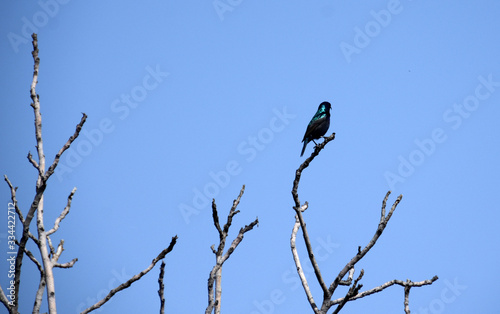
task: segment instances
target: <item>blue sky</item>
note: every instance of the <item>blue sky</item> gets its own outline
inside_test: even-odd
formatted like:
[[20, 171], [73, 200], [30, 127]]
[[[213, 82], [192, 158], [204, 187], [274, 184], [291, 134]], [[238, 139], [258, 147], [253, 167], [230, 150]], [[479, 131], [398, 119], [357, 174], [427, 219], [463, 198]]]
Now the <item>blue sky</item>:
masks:
[[[401, 193], [404, 197], [380, 240], [355, 270], [365, 269], [364, 288], [368, 289], [393, 279], [420, 281], [438, 275], [440, 279], [431, 286], [413, 289], [410, 298], [412, 313], [493, 313], [495, 309], [498, 255], [499, 153], [500, 82], [499, 3], [495, 1], [464, 2], [448, 1], [302, 1], [291, 3], [234, 0], [166, 2], [162, 1], [122, 2], [44, 0], [28, 2], [3, 1], [0, 6], [1, 126], [1, 174], [7, 174], [18, 190], [19, 201], [25, 213], [32, 199], [37, 174], [25, 157], [36, 149], [29, 89], [32, 77], [31, 32], [38, 32], [41, 63], [38, 88], [42, 108], [45, 151], [49, 161], [74, 131], [83, 111], [89, 116], [81, 136], [62, 159], [57, 173], [51, 178], [45, 197], [46, 222], [49, 227], [65, 206], [68, 193], [77, 186], [72, 208], [52, 241], [66, 240], [61, 263], [79, 257], [73, 269], [55, 269], [57, 301], [60, 313], [77, 313], [104, 296], [105, 292], [147, 267], [153, 258], [178, 234], [178, 243], [166, 259], [165, 292], [167, 313], [200, 313], [207, 304], [206, 280], [215, 260], [209, 246], [218, 243], [218, 234], [213, 225], [209, 203], [215, 197], [221, 217], [225, 217], [243, 184], [247, 186], [229, 237], [232, 241], [241, 227], [259, 217], [259, 227], [249, 232], [223, 269], [223, 313], [308, 313], [311, 309], [296, 276], [289, 243], [294, 217], [291, 189], [296, 168], [313, 151], [310, 144], [303, 158], [299, 158], [303, 134], [320, 101], [332, 102], [331, 131], [337, 136], [303, 174], [298, 196], [310, 205], [305, 217], [324, 278], [329, 284], [361, 245], [367, 245], [377, 227], [382, 199], [390, 188], [390, 204]], [[154, 313], [158, 311], [157, 268], [104, 305], [100, 313]], [[346, 313], [401, 313], [403, 309], [403, 288], [395, 287], [345, 306]], [[38, 276], [35, 265], [25, 258], [22, 283], [22, 313], [30, 312]], [[317, 302], [321, 302], [321, 291], [311, 272], [306, 273]], [[11, 197], [6, 183], [0, 193], [5, 212]], [[7, 263], [1, 258], [0, 284], [6, 287]], [[5, 244], [6, 214], [1, 214], [1, 233]], [[307, 258], [304, 244], [298, 241], [303, 264]]]

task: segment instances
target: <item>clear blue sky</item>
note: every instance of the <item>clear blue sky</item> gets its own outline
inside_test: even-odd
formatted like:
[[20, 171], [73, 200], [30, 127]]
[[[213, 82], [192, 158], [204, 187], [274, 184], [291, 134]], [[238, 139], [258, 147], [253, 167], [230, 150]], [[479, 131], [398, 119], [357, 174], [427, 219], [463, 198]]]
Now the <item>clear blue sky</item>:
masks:
[[[223, 269], [223, 313], [310, 313], [303, 289], [298, 284], [289, 244], [294, 217], [291, 189], [295, 171], [305, 157], [299, 158], [303, 134], [320, 101], [332, 102], [331, 130], [337, 136], [304, 173], [298, 195], [310, 205], [305, 217], [325, 280], [330, 283], [360, 245], [366, 245], [377, 227], [383, 195], [391, 188], [391, 204], [400, 193], [405, 196], [376, 247], [358, 265], [356, 274], [364, 267], [364, 289], [395, 279], [420, 281], [438, 275], [440, 279], [429, 287], [412, 289], [410, 302], [413, 313], [492, 313], [497, 310], [498, 252], [499, 191], [500, 43], [499, 1], [470, 2], [389, 0], [348, 3], [337, 1], [302, 1], [291, 3], [256, 1], [122, 1], [118, 4], [99, 1], [42, 0], [38, 2], [3, 2], [0, 6], [1, 171], [18, 187], [19, 202], [25, 214], [33, 196], [37, 173], [26, 159], [28, 151], [35, 152], [33, 116], [28, 92], [32, 77], [31, 32], [38, 32], [41, 63], [38, 88], [42, 108], [45, 151], [49, 161], [73, 132], [84, 111], [89, 116], [79, 139], [61, 160], [59, 171], [51, 178], [45, 198], [46, 221], [49, 228], [62, 209], [72, 188], [77, 187], [71, 211], [52, 241], [66, 240], [61, 263], [79, 257], [73, 269], [55, 269], [59, 313], [78, 313], [119, 283], [146, 267], [176, 234], [180, 240], [166, 259], [165, 292], [167, 313], [201, 313], [207, 304], [206, 281], [215, 259], [209, 247], [219, 242], [208, 201], [215, 196], [221, 218], [225, 216], [243, 184], [247, 186], [230, 234], [231, 241], [241, 227], [259, 217], [259, 227], [249, 232]], [[103, 307], [101, 313], [157, 313], [158, 267]], [[346, 306], [346, 313], [401, 313], [403, 309], [403, 288], [396, 286]], [[28, 258], [24, 260], [21, 312], [30, 312], [39, 274]], [[5, 182], [0, 190], [2, 248], [6, 252], [6, 215], [10, 194]], [[307, 275], [317, 302], [321, 302], [321, 291], [310, 271]], [[7, 263], [1, 258], [0, 283], [6, 287]], [[304, 264], [308, 256], [300, 240], [299, 251]], [[310, 144], [304, 156], [313, 152]]]

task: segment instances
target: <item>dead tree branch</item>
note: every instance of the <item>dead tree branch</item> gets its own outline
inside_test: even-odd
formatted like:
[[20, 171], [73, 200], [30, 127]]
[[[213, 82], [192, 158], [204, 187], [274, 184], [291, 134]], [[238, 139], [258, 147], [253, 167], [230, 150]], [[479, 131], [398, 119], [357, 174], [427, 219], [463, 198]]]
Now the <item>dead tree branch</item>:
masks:
[[[391, 286], [396, 284], [401, 286], [408, 290], [414, 287], [420, 287], [431, 284], [435, 281], [438, 280], [438, 276], [434, 276], [433, 278], [425, 280], [418, 282], [414, 282], [407, 280], [406, 282], [401, 280], [397, 280], [395, 279], [387, 282], [381, 285], [365, 291], [359, 293], [351, 297], [348, 301], [353, 301], [382, 291]], [[331, 301], [331, 305], [340, 304], [345, 298], [340, 298]], [[406, 296], [406, 289], [405, 291], [405, 298]], [[409, 291], [408, 294], [409, 296]], [[405, 307], [406, 308], [406, 303]]]
[[[31, 105], [34, 115], [37, 161], [29, 151], [27, 157], [28, 161], [37, 171], [36, 192], [25, 218], [18, 205], [16, 194], [17, 190], [6, 175], [4, 177], [11, 191], [12, 204], [22, 225], [22, 234], [20, 240], [11, 240], [19, 247], [15, 257], [14, 274], [13, 291], [9, 293], [16, 296], [15, 301], [9, 301], [0, 284], [0, 300], [11, 314], [18, 314], [22, 264], [25, 254], [34, 262], [40, 273], [40, 280], [34, 303], [33, 313], [39, 313], [45, 289], [47, 290], [47, 297], [48, 313], [53, 314], [57, 313], [56, 304], [53, 268], [71, 268], [78, 260], [77, 258], [65, 263], [58, 262], [64, 250], [64, 240], [60, 240], [56, 248], [53, 244], [50, 236], [58, 230], [61, 222], [67, 215], [71, 208], [71, 203], [77, 188], [73, 189], [68, 197], [66, 206], [54, 223], [53, 227], [49, 230], [45, 229], [44, 218], [44, 193], [47, 187], [47, 182], [55, 170], [63, 153], [70, 148], [79, 135], [86, 120], [87, 116], [84, 112], [80, 121], [77, 125], [74, 132], [56, 154], [54, 159], [46, 171], [46, 160], [42, 135], [42, 119], [39, 96], [36, 92], [38, 80], [40, 60], [39, 55], [37, 35], [32, 33], [33, 50], [32, 54], [34, 62], [33, 77], [30, 88]], [[178, 236], [174, 236], [168, 248], [159, 254], [146, 269], [111, 291], [106, 297], [81, 313], [87, 313], [98, 308], [108, 301], [114, 294], [128, 287], [134, 282], [138, 280], [153, 268], [159, 260], [164, 258], [173, 248]], [[27, 248], [27, 243], [29, 239], [33, 240], [39, 250], [41, 257], [40, 262]], [[36, 213], [36, 226], [38, 233], [37, 237], [31, 233], [30, 226]], [[164, 269], [163, 263], [162, 274]]]
[[[312, 161], [326, 145], [329, 142], [335, 139], [335, 133], [333, 133], [328, 137], [326, 137], [324, 141], [316, 146], [312, 154], [299, 167], [296, 172], [295, 179], [293, 183], [292, 194], [295, 204], [294, 209], [296, 213], [296, 221], [293, 230], [295, 234], [292, 231], [293, 244], [295, 244], [295, 237], [298, 230], [298, 223], [302, 229], [302, 232], [309, 258], [313, 267], [316, 278], [323, 291], [323, 299], [328, 299], [328, 289], [322, 277], [318, 264], [314, 255], [304, 219], [302, 213], [307, 207], [307, 201], [302, 207], [298, 195], [298, 188], [301, 176], [303, 170], [307, 168]], [[298, 273], [310, 305], [315, 313], [319, 313], [319, 310], [313, 298], [306, 278], [300, 263], [299, 257], [296, 251], [295, 245], [293, 245], [292, 250]]]
[[[298, 193], [298, 188], [302, 173], [327, 144], [335, 138], [335, 133], [332, 133], [329, 137], [325, 137], [324, 141], [316, 146], [313, 152], [299, 167], [296, 172], [292, 190], [292, 196], [294, 201], [295, 219], [290, 242], [293, 258], [296, 265], [297, 271], [308, 300], [314, 313], [319, 314], [326, 314], [329, 309], [334, 305], [338, 304], [333, 313], [338, 313], [344, 307], [347, 302], [352, 301], [371, 294], [379, 292], [392, 285], [397, 284], [403, 286], [405, 291], [404, 306], [406, 313], [409, 313], [409, 295], [411, 287], [427, 285], [438, 279], [437, 275], [429, 280], [418, 282], [394, 280], [367, 291], [359, 292], [363, 285], [359, 283], [365, 273], [363, 269], [357, 278], [353, 281], [355, 265], [366, 255], [375, 244], [385, 229], [397, 206], [402, 199], [402, 195], [398, 196], [387, 215], [386, 214], [386, 207], [387, 201], [391, 192], [389, 191], [384, 198], [382, 204], [380, 221], [374, 235], [368, 244], [362, 250], [360, 246], [357, 253], [345, 266], [339, 273], [329, 287], [327, 287], [321, 274], [319, 266], [314, 255], [309, 235], [303, 215], [303, 212], [309, 207], [307, 202], [301, 205]], [[316, 279], [323, 291], [323, 301], [320, 309], [314, 300], [308, 283], [302, 268], [299, 256], [296, 247], [296, 236], [299, 228], [301, 228], [309, 259], [313, 267]], [[350, 286], [349, 290], [343, 298], [337, 299], [332, 301], [332, 297], [336, 289], [339, 285]], [[342, 279], [348, 274], [346, 281]]]
[[[29, 162], [37, 169], [38, 177], [36, 184], [36, 193], [26, 216], [24, 218], [17, 204], [17, 199], [14, 203], [16, 208], [16, 212], [22, 224], [23, 228], [15, 263], [15, 273], [14, 294], [19, 297], [20, 282], [23, 259], [27, 242], [30, 238], [33, 239], [39, 248], [41, 254], [44, 271], [45, 280], [47, 287], [47, 300], [50, 313], [56, 313], [55, 300], [55, 291], [52, 270], [53, 266], [49, 257], [49, 253], [47, 249], [46, 234], [43, 222], [43, 196], [48, 178], [52, 175], [61, 155], [71, 144], [77, 137], [86, 119], [86, 115], [84, 114], [73, 135], [58, 153], [54, 161], [45, 174], [46, 164], [42, 136], [42, 119], [40, 109], [39, 95], [36, 92], [36, 86], [38, 82], [39, 67], [40, 63], [37, 35], [33, 33], [32, 38], [33, 49], [32, 54], [34, 62], [33, 79], [30, 87], [31, 107], [33, 108], [35, 119], [34, 123], [35, 127], [36, 147], [38, 158], [38, 162], [36, 162], [30, 152], [27, 157]], [[38, 238], [31, 234], [30, 229], [31, 222], [35, 215], [37, 211], [37, 222]], [[13, 306], [7, 307], [11, 313], [18, 313], [19, 300], [17, 297]], [[5, 179], [11, 189], [11, 197], [15, 199], [15, 194], [16, 190], [5, 175]]]
[[[296, 219], [295, 223], [293, 227], [290, 242], [292, 253], [298, 274], [302, 284], [308, 300], [314, 312], [317, 313], [318, 309], [311, 292], [300, 261], [300, 258], [297, 252], [296, 245], [296, 236], [298, 231], [300, 227], [300, 222], [297, 214], [295, 218]], [[302, 212], [306, 210], [308, 205], [306, 201], [305, 204], [298, 209]]]
[[55, 220], [54, 227], [48, 231], [47, 232], [47, 236], [51, 235], [52, 234], [58, 230], [60, 222], [64, 219], [69, 212], [71, 207], [71, 203], [74, 195], [76, 191], [76, 187], [75, 186], [68, 197], [67, 204], [63, 211], [61, 213], [59, 217]]
[[[216, 263], [210, 273], [208, 281], [208, 305], [205, 312], [207, 314], [214, 312], [216, 314], [220, 314], [221, 302], [221, 273], [223, 264], [231, 255], [239, 244], [243, 239], [245, 233], [253, 229], [254, 226], [258, 224], [258, 218], [245, 227], [241, 228], [237, 236], [233, 241], [225, 254], [223, 253], [227, 237], [233, 218], [240, 211], [236, 209], [244, 192], [245, 187], [244, 184], [238, 196], [234, 201], [227, 218], [227, 221], [223, 228], [220, 227], [219, 219], [214, 198], [212, 202], [212, 214], [215, 227], [219, 234], [219, 238], [220, 242], [216, 251], [213, 244], [211, 248], [216, 258]], [[215, 285], [215, 295], [214, 292], [214, 283]]]
[[168, 247], [161, 252], [160, 252], [158, 256], [152, 260], [151, 264], [144, 270], [130, 278], [129, 280], [121, 284], [117, 287], [113, 289], [102, 299], [93, 305], [81, 312], [80, 314], [85, 314], [93, 311], [99, 308], [107, 302], [117, 293], [129, 287], [133, 283], [141, 278], [151, 270], [155, 266], [157, 262], [165, 258], [168, 253], [171, 252], [178, 238], [177, 236], [173, 236]]
[[163, 260], [162, 263], [160, 267], [160, 272], [158, 280], [159, 286], [158, 294], [160, 299], [160, 314], [164, 314], [165, 301], [164, 292], [164, 284], [163, 279], [164, 281], [164, 276], [165, 270], [164, 272], [165, 267], [165, 263]]

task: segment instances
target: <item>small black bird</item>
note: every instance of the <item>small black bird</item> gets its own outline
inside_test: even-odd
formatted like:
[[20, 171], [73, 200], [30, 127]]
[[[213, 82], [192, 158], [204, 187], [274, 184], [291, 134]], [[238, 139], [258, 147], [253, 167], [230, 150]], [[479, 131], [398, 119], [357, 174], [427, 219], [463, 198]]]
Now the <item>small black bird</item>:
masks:
[[320, 104], [316, 113], [313, 117], [308, 125], [302, 142], [304, 142], [303, 148], [300, 156], [303, 156], [305, 149], [307, 145], [311, 140], [317, 145], [314, 140], [320, 138], [325, 135], [328, 130], [330, 123], [330, 116], [331, 104], [325, 101]]

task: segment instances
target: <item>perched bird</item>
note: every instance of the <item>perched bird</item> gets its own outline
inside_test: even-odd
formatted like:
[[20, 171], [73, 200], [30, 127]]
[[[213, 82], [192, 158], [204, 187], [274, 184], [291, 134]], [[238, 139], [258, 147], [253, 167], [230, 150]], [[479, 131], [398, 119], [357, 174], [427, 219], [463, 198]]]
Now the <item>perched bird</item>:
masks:
[[325, 101], [320, 104], [317, 111], [313, 117], [308, 125], [302, 142], [304, 142], [303, 148], [300, 156], [303, 156], [305, 149], [307, 145], [311, 140], [317, 145], [314, 140], [320, 138], [325, 135], [328, 130], [330, 123], [330, 116], [331, 104]]

